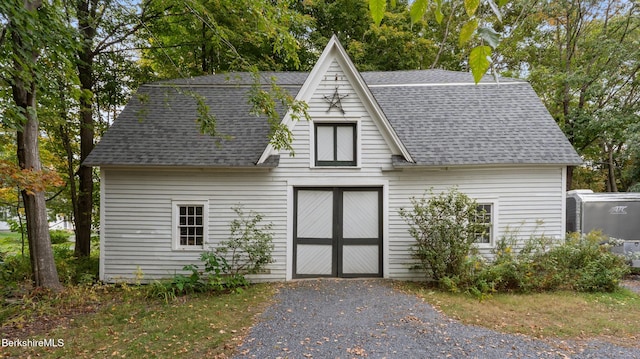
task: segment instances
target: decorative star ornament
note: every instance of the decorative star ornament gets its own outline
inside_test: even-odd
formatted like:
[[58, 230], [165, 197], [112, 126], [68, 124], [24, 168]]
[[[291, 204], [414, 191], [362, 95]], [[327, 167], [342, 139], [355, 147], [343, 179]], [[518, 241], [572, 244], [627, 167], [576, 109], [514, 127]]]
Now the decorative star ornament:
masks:
[[343, 108], [342, 109], [341, 99], [347, 98], [348, 94], [344, 94], [344, 95], [339, 94], [338, 87], [336, 87], [334, 92], [332, 96], [330, 97], [325, 95], [323, 96], [324, 100], [328, 102], [329, 103], [329, 107], [326, 112], [330, 112], [332, 108], [336, 108], [344, 114], [345, 114], [345, 112]]

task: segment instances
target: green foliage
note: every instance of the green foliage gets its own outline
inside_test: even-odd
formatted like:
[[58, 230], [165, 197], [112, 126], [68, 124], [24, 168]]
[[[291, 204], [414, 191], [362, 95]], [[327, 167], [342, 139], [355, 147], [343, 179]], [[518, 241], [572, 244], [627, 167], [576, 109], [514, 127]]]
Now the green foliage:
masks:
[[242, 287], [247, 286], [249, 283], [243, 275], [230, 273], [230, 268], [225, 258], [218, 255], [214, 252], [202, 252], [200, 259], [204, 264], [204, 270], [201, 271], [199, 265], [193, 264], [184, 266], [183, 270], [191, 273], [187, 275], [181, 274], [175, 274], [172, 279], [161, 281], [154, 281], [146, 287], [146, 295], [149, 297], [159, 298], [167, 302], [174, 300], [179, 296], [203, 292], [217, 292], [227, 290], [240, 291]]
[[469, 58], [469, 62], [472, 72], [474, 79], [476, 83], [480, 81], [488, 69], [491, 63], [491, 56], [492, 52], [491, 47], [487, 46], [478, 46], [471, 50]]
[[70, 243], [61, 243], [53, 246], [54, 258], [59, 276], [61, 282], [67, 285], [88, 284], [94, 283], [98, 280], [99, 262], [99, 257], [97, 253], [92, 253], [90, 257], [78, 258], [75, 256], [73, 248]]
[[[501, 26], [503, 15], [500, 8], [505, 6], [511, 0], [502, 0], [497, 3], [492, 0], [487, 0], [486, 3], [491, 11], [483, 11], [480, 0], [459, 0], [451, 1], [435, 0], [434, 6], [429, 6], [429, 1], [423, 0], [415, 0], [409, 7], [408, 11], [412, 24], [416, 23], [424, 18], [431, 11], [437, 24], [445, 27], [445, 39], [449, 32], [454, 18], [461, 22], [465, 22], [455, 17], [455, 9], [463, 9], [467, 17], [466, 24], [456, 27], [461, 30], [457, 37], [460, 48], [470, 40], [475, 32], [479, 41], [469, 55], [467, 63], [477, 84], [480, 81], [489, 68], [492, 62], [492, 50], [498, 47], [500, 39], [500, 33], [489, 26], [478, 29], [478, 24], [494, 22]], [[374, 24], [379, 25], [382, 21], [387, 0], [369, 0], [370, 13], [374, 19]], [[449, 12], [448, 21], [443, 25], [444, 14], [443, 10]], [[438, 59], [445, 45], [441, 44], [441, 48], [436, 59]]]
[[429, 2], [426, 0], [415, 0], [409, 9], [412, 23], [416, 23], [421, 20], [424, 16], [428, 6]]
[[228, 261], [229, 272], [233, 275], [246, 274], [255, 274], [260, 272], [264, 269], [266, 265], [273, 262], [272, 254], [273, 248], [273, 233], [269, 231], [273, 228], [271, 223], [260, 226], [259, 225], [263, 218], [261, 214], [253, 212], [245, 213], [241, 206], [237, 206], [232, 208], [238, 217], [231, 222], [230, 229], [230, 237], [227, 241], [222, 241], [215, 251], [218, 255], [225, 257]]
[[49, 232], [52, 245], [53, 244], [60, 244], [68, 242], [71, 236], [71, 232], [64, 230], [50, 230]]
[[26, 235], [26, 224], [21, 221], [10, 218], [6, 221], [8, 225], [11, 232], [13, 232], [21, 234]]
[[598, 1], [561, 0], [554, 2], [540, 2], [535, 4], [524, 1], [514, 1], [504, 15], [505, 26], [514, 26], [514, 31], [503, 40], [498, 50], [502, 56], [500, 67], [510, 70], [511, 74], [524, 77], [530, 82], [545, 104], [551, 114], [585, 162], [569, 188], [593, 188], [602, 191], [625, 191], [640, 180], [640, 175], [631, 169], [640, 163], [636, 158], [640, 142], [634, 141], [638, 134], [640, 102], [640, 83], [637, 79], [640, 62], [640, 31], [640, 7], [632, 2], [616, 0], [606, 4], [607, 11], [601, 11], [603, 3]]
[[460, 31], [459, 36], [459, 46], [462, 46], [468, 42], [471, 38], [478, 27], [478, 23], [477, 19], [474, 18], [469, 21], [463, 25]]
[[309, 24], [309, 18], [303, 16], [295, 10], [293, 1], [243, 0], [229, 0], [215, 1], [195, 0], [188, 3], [172, 0], [161, 0], [150, 3], [149, 12], [163, 14], [148, 21], [142, 29], [141, 41], [147, 46], [142, 52], [142, 62], [150, 67], [152, 72], [163, 78], [186, 77], [230, 71], [247, 71], [251, 66], [255, 66], [260, 70], [294, 70], [306, 65], [305, 52], [300, 40], [307, 31]]
[[277, 85], [276, 78], [267, 79], [270, 85], [269, 90], [263, 88], [263, 81], [262, 77], [255, 67], [251, 74], [254, 81], [250, 91], [249, 101], [251, 105], [251, 113], [257, 116], [265, 116], [270, 129], [268, 136], [270, 143], [274, 149], [279, 150], [286, 149], [292, 156], [296, 154], [292, 146], [293, 139], [293, 135], [290, 129], [286, 124], [282, 123], [284, 113], [279, 111], [279, 107], [287, 111], [292, 121], [297, 121], [301, 119], [310, 120], [310, 116], [307, 111], [308, 106], [305, 102], [296, 100], [291, 94], [281, 87]]
[[[96, 282], [98, 277], [99, 263], [99, 255], [95, 251], [90, 257], [80, 258], [75, 257], [72, 244], [67, 242], [52, 245], [53, 255], [60, 281], [67, 285], [90, 284]], [[30, 280], [32, 273], [31, 265], [28, 252], [23, 256], [19, 254], [4, 254], [0, 253], [0, 282], [4, 284], [0, 288], [0, 292], [8, 294], [17, 289], [26, 281]]]
[[256, 274], [263, 270], [266, 265], [273, 262], [271, 254], [273, 249], [271, 228], [271, 224], [259, 226], [263, 216], [252, 212], [246, 215], [240, 206], [232, 208], [239, 217], [231, 222], [229, 240], [221, 242], [215, 250], [201, 253], [200, 259], [204, 265], [203, 271], [199, 265], [193, 264], [187, 265], [182, 269], [190, 274], [175, 274], [171, 280], [161, 281], [155, 281], [148, 286], [146, 292], [149, 297], [160, 298], [167, 302], [175, 299], [179, 296], [201, 292], [216, 292], [229, 290], [239, 291], [250, 283], [245, 277], [246, 274]]
[[9, 296], [13, 291], [17, 290], [19, 285], [31, 278], [31, 264], [29, 258], [30, 257], [18, 255], [10, 255], [0, 252], [0, 296]]
[[[386, 8], [387, 2], [386, 0], [369, 0], [369, 8], [374, 22], [378, 27], [383, 19]], [[423, 0], [418, 0], [417, 3], [427, 2]]]
[[480, 4], [480, 0], [464, 0], [464, 7], [468, 16], [471, 17], [475, 15], [477, 9]]
[[492, 262], [476, 261], [473, 266], [468, 266], [460, 276], [447, 278], [447, 289], [454, 291], [463, 290], [482, 298], [492, 293], [511, 292], [524, 293], [563, 290], [572, 290], [582, 292], [611, 292], [617, 289], [620, 281], [630, 270], [624, 258], [610, 252], [608, 246], [603, 244], [608, 238], [597, 231], [585, 235], [571, 234], [561, 243], [544, 236], [531, 236], [518, 252], [517, 247], [517, 232], [510, 231], [498, 241], [494, 250], [494, 258]]
[[421, 199], [411, 198], [412, 209], [400, 209], [400, 215], [409, 224], [409, 233], [417, 241], [412, 248], [413, 255], [418, 261], [418, 267], [426, 272], [430, 280], [439, 282], [445, 278], [452, 278], [460, 275], [465, 265], [465, 259], [469, 254], [478, 233], [483, 231], [484, 227], [474, 221], [477, 215], [477, 203], [453, 187], [446, 192], [435, 195], [430, 189], [428, 200], [424, 195]]

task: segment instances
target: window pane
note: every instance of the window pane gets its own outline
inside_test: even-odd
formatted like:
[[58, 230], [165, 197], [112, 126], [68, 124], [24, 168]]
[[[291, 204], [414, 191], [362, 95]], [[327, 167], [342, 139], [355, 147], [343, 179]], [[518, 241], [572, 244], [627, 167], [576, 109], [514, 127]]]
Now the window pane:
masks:
[[337, 126], [337, 161], [354, 161], [354, 132], [354, 127], [350, 126]]
[[334, 138], [333, 134], [334, 126], [323, 126], [317, 125], [317, 135], [316, 139], [317, 143], [317, 161], [334, 161]]
[[482, 228], [477, 230], [475, 234], [477, 243], [490, 243], [492, 236], [491, 229], [492, 231], [492, 220], [491, 216], [492, 206], [488, 204], [477, 205], [476, 224], [483, 224]]
[[181, 246], [199, 246], [203, 245], [204, 234], [204, 207], [199, 205], [185, 205], [179, 207], [178, 223], [177, 228], [179, 235], [179, 241]]

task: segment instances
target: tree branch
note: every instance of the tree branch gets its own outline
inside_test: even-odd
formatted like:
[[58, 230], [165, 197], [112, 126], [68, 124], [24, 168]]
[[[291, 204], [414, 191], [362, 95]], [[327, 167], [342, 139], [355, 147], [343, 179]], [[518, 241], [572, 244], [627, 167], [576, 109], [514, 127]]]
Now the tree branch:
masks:
[[1, 31], [0, 34], [0, 46], [1, 46], [5, 39], [6, 32], [7, 26], [4, 26]]
[[137, 24], [119, 36], [114, 39], [109, 40], [116, 34], [124, 28], [130, 24], [121, 23], [113, 29], [104, 37], [100, 43], [98, 43], [92, 53], [94, 56], [102, 52], [111, 46], [115, 44], [119, 43], [123, 41], [128, 37], [136, 32], [143, 27], [145, 22], [151, 20], [158, 18], [160, 15], [160, 13], [147, 14], [147, 8], [143, 7], [142, 13], [139, 20]]

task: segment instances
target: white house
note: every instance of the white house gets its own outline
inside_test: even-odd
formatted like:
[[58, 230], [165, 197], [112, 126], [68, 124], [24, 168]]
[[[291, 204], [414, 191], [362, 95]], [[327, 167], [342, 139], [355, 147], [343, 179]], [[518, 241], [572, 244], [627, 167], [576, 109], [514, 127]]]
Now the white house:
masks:
[[[470, 74], [438, 70], [359, 73], [335, 37], [330, 40], [311, 73], [267, 73], [262, 76], [275, 77], [280, 86], [308, 103], [312, 120], [292, 121], [286, 114], [282, 121], [293, 131], [295, 155], [272, 149], [267, 138], [269, 129], [265, 119], [251, 114], [246, 95], [252, 82], [248, 74], [216, 75], [142, 85], [85, 163], [101, 168], [101, 241], [100, 278], [107, 281], [132, 279], [140, 269], [145, 279], [169, 277], [185, 265], [199, 262], [200, 253], [228, 237], [229, 223], [236, 217], [231, 208], [238, 204], [265, 215], [264, 221], [273, 223], [275, 262], [254, 280], [288, 280], [292, 278], [326, 276], [338, 277], [371, 276], [412, 280], [423, 275], [409, 268], [413, 263], [410, 252], [413, 241], [398, 210], [409, 206], [411, 196], [422, 196], [429, 187], [439, 191], [455, 186], [485, 207], [490, 231], [478, 245], [486, 253], [508, 228], [517, 228], [523, 241], [534, 231], [550, 236], [564, 236], [566, 166], [582, 163], [579, 157], [528, 83], [516, 79], [487, 80], [475, 85]], [[219, 131], [231, 137], [214, 138], [198, 133], [196, 100], [184, 92], [194, 92], [203, 97], [217, 121]]]

